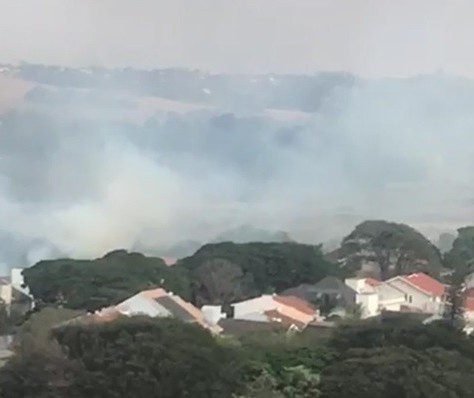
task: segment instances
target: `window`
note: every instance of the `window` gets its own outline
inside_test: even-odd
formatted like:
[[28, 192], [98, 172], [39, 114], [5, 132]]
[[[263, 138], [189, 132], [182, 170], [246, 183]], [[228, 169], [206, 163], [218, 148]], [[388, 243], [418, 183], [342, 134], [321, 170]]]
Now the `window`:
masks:
[[411, 294], [408, 299], [408, 302], [411, 303], [412, 303], [413, 298], [412, 298]]

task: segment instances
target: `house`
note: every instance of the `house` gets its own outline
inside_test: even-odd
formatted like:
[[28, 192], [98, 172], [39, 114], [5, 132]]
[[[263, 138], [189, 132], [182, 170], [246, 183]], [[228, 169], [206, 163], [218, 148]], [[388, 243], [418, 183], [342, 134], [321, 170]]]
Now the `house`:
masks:
[[265, 295], [236, 303], [231, 304], [234, 319], [258, 322], [263, 322], [278, 323], [289, 329], [295, 329], [302, 330], [310, 323], [320, 318], [319, 310], [308, 302], [295, 296], [285, 296], [272, 294], [274, 295]]
[[10, 277], [0, 277], [0, 298], [3, 303], [8, 306], [11, 304], [12, 298], [12, 286]]
[[428, 275], [423, 273], [416, 273], [408, 275], [402, 276], [397, 276], [384, 282], [399, 291], [403, 294], [403, 302], [400, 302], [400, 298], [394, 297], [397, 301], [397, 306], [410, 308], [415, 311], [420, 311], [424, 313], [439, 314], [443, 312], [446, 292], [446, 287], [440, 282]]
[[34, 300], [27, 287], [24, 286], [24, 281], [22, 273], [23, 269], [21, 268], [13, 268], [10, 272], [10, 276], [0, 277], [0, 299], [7, 307], [7, 311], [10, 312], [13, 305], [15, 307], [15, 311], [21, 313], [25, 313], [34, 308]]
[[331, 276], [327, 276], [315, 284], [303, 284], [297, 287], [288, 289], [281, 293], [282, 296], [294, 296], [311, 303], [318, 303], [320, 308], [323, 309], [338, 307], [343, 307], [353, 306], [356, 302], [356, 291], [338, 278]]
[[361, 318], [365, 319], [371, 317], [378, 315], [379, 311], [379, 298], [377, 290], [378, 285], [380, 285], [380, 282], [372, 278], [350, 278], [345, 280], [345, 284], [354, 290], [356, 294], [355, 304], [359, 305], [361, 310]]
[[105, 308], [97, 312], [80, 317], [68, 322], [68, 323], [79, 322], [83, 324], [93, 324], [109, 322], [123, 316], [147, 316], [155, 318], [173, 317], [187, 323], [193, 323], [201, 326], [216, 334], [220, 333], [221, 327], [207, 323], [202, 312], [192, 304], [175, 295], [160, 288], [140, 292], [115, 306]]

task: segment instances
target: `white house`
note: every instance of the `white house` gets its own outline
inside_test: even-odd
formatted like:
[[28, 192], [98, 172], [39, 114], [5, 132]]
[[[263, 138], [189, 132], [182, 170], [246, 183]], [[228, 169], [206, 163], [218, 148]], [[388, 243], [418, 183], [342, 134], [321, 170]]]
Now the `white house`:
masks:
[[356, 291], [356, 304], [360, 305], [361, 311], [361, 316], [363, 319], [371, 317], [378, 315], [380, 311], [379, 296], [377, 291], [377, 287], [381, 282], [371, 278], [350, 278], [345, 280], [346, 285], [347, 285]]
[[216, 305], [206, 305], [201, 308], [205, 321], [209, 324], [212, 325], [217, 325], [220, 320], [225, 318], [228, 316], [222, 310], [222, 306]]
[[233, 317], [234, 319], [258, 322], [279, 322], [295, 326], [299, 329], [303, 328], [310, 323], [320, 319], [319, 310], [306, 301], [297, 297], [289, 295], [288, 296], [272, 294], [274, 295], [265, 295], [232, 304], [233, 310]]
[[405, 307], [417, 311], [434, 314], [438, 314], [443, 313], [446, 290], [444, 285], [440, 282], [426, 274], [422, 273], [417, 273], [405, 276], [398, 276], [386, 281], [386, 283], [403, 293], [403, 302], [399, 303], [401, 307]]
[[445, 287], [442, 283], [431, 277], [422, 273], [417, 273], [409, 275], [395, 277], [384, 282], [378, 281], [371, 278], [354, 278], [346, 279], [345, 283], [357, 292], [356, 303], [361, 305], [362, 317], [366, 318], [378, 315], [382, 310], [393, 311], [411, 310], [433, 314], [438, 314], [442, 313], [444, 306]]
[[405, 293], [393, 286], [388, 283], [383, 282], [378, 285], [376, 289], [378, 294], [379, 304], [379, 308], [382, 310], [393, 311], [400, 312], [405, 302]]
[[0, 277], [0, 298], [6, 305], [8, 311], [13, 303], [21, 303], [25, 310], [27, 311], [34, 308], [34, 299], [30, 293], [29, 288], [24, 286], [24, 279], [22, 274], [23, 270], [22, 268], [12, 268], [9, 277]]
[[252, 299], [246, 300], [232, 304], [233, 310], [233, 318], [238, 319], [255, 320], [254, 317], [257, 314], [262, 314], [266, 311], [272, 310], [276, 308], [277, 306], [273, 295], [263, 295]]

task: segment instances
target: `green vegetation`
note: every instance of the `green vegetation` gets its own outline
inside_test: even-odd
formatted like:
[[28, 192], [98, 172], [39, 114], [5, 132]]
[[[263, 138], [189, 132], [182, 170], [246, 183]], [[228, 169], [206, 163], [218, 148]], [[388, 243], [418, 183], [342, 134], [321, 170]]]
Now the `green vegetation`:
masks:
[[474, 271], [474, 227], [466, 227], [458, 229], [458, 235], [454, 241], [453, 245], [450, 251], [446, 252], [444, 257], [445, 265], [453, 270], [460, 275], [466, 275]]
[[383, 398], [391, 397], [404, 398], [445, 397], [462, 398], [471, 396], [474, 385], [474, 381], [470, 375], [474, 369], [474, 340], [455, 328], [442, 322], [425, 326], [412, 321], [405, 321], [398, 319], [380, 323], [368, 322], [342, 327], [336, 333], [329, 345], [338, 353], [334, 362], [323, 371], [321, 382], [323, 396], [329, 398], [364, 398], [368, 397]]
[[42, 261], [24, 271], [25, 282], [40, 305], [59, 305], [72, 309], [94, 310], [117, 303], [140, 291], [158, 286], [162, 286], [185, 297], [189, 295], [189, 283], [186, 275], [182, 274], [180, 269], [172, 269], [166, 266], [162, 259], [158, 258], [148, 257], [138, 253], [130, 253], [121, 250], [109, 253], [103, 257], [95, 260], [83, 260], [63, 259], [48, 261]]
[[68, 325], [53, 329], [49, 350], [34, 350], [17, 353], [0, 372], [0, 393], [11, 398], [116, 398], [131, 395], [137, 398], [154, 398], [159, 390], [159, 396], [165, 398], [212, 397], [221, 398], [365, 398], [369, 397], [382, 398], [471, 398], [474, 387], [474, 340], [446, 323], [434, 323], [426, 326], [409, 319], [363, 322], [340, 326], [329, 338], [319, 338], [317, 334], [308, 330], [298, 334], [272, 333], [253, 333], [240, 338], [214, 337], [198, 326], [186, 324], [170, 319], [154, 319], [137, 317], [120, 319], [107, 324], [93, 325]]
[[402, 274], [407, 274], [420, 271], [425, 272], [433, 276], [438, 276], [442, 268], [442, 260], [439, 250], [423, 235], [408, 225], [379, 221], [365, 221], [357, 226], [354, 231], [343, 240], [341, 248], [330, 256], [344, 261], [346, 274], [354, 275], [360, 272], [364, 262], [371, 261], [378, 264], [378, 269], [372, 270], [372, 275], [383, 279]]
[[[278, 292], [303, 283], [314, 283], [328, 275], [338, 275], [340, 270], [325, 259], [319, 246], [315, 246], [292, 243], [256, 243], [238, 244], [227, 242], [225, 243], [205, 245], [192, 256], [182, 260], [179, 264], [190, 272], [194, 299], [198, 304], [211, 303], [224, 303], [228, 300], [241, 300], [264, 293]], [[220, 284], [216, 290], [216, 282]]]
[[206, 303], [216, 303], [223, 304], [270, 292], [277, 292], [299, 284], [316, 282], [328, 274], [337, 274], [339, 269], [324, 259], [319, 247], [292, 243], [256, 243], [244, 244], [223, 243], [204, 246], [194, 255], [183, 260], [173, 267], [167, 267], [161, 259], [123, 251], [115, 251], [95, 260], [84, 260], [62, 259], [50, 261], [43, 261], [24, 271], [25, 281], [33, 295], [38, 299], [40, 305], [59, 305], [72, 309], [94, 310], [117, 303], [142, 290], [160, 286], [200, 305]]
[[49, 350], [51, 342], [50, 335], [52, 328], [64, 322], [85, 314], [85, 311], [73, 310], [64, 308], [46, 307], [39, 311], [31, 314], [22, 324], [19, 328], [15, 336], [16, 342], [16, 350], [23, 352], [30, 351], [42, 351]]

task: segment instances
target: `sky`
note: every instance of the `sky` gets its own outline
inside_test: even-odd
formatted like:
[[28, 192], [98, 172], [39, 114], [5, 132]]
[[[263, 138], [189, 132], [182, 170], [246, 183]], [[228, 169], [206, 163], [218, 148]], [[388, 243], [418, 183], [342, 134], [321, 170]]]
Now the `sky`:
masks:
[[191, 0], [0, 0], [0, 60], [4, 62], [22, 61], [69, 65], [131, 66], [146, 68], [169, 67], [190, 67], [214, 72], [249, 73], [275, 72], [310, 73], [322, 70], [348, 71], [365, 76], [401, 76], [442, 71], [447, 73], [474, 77], [474, 57], [470, 42], [474, 34], [474, 3], [469, 0]]

